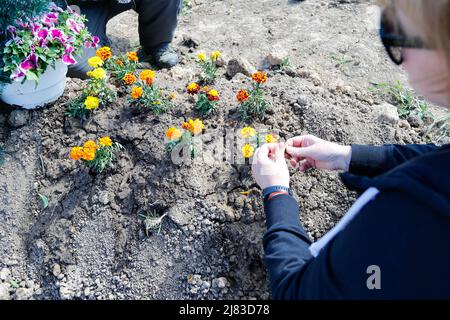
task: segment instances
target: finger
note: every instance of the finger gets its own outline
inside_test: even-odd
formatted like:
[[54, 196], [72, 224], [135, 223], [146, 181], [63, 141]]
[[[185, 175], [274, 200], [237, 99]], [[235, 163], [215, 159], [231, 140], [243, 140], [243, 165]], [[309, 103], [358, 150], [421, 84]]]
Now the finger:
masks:
[[292, 147], [303, 147], [306, 142], [307, 136], [305, 135], [301, 135], [303, 136], [299, 136], [291, 138], [286, 141], [287, 146]]
[[314, 168], [314, 163], [311, 162], [307, 160], [308, 161], [305, 161], [300, 165], [299, 170], [303, 172], [304, 172], [312, 168]]
[[269, 157], [270, 151], [267, 146], [264, 145], [256, 150], [254, 156], [254, 163], [265, 164], [269, 163], [271, 161]]
[[295, 159], [291, 159], [290, 161], [291, 165], [295, 168], [296, 167], [298, 163]]
[[287, 146], [286, 148], [286, 152], [291, 155], [291, 157], [301, 158], [312, 157], [313, 155], [314, 150], [313, 147], [302, 147], [304, 148], [298, 147], [293, 147]]
[[284, 142], [279, 142], [275, 148], [275, 156], [277, 161], [285, 161], [285, 156], [284, 156], [286, 148], [286, 146]]

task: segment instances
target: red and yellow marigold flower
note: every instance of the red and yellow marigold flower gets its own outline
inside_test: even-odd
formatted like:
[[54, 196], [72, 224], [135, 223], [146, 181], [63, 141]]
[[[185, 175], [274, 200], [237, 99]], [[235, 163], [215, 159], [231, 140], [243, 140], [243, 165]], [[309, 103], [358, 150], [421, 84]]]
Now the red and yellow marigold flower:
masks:
[[124, 84], [129, 85], [133, 85], [137, 80], [136, 76], [130, 73], [128, 73], [123, 77], [122, 81], [123, 79]]
[[239, 90], [236, 96], [237, 100], [241, 103], [242, 103], [248, 100], [248, 99], [250, 95], [248, 92], [249, 91], [243, 90]]
[[250, 158], [254, 153], [255, 149], [252, 145], [248, 144], [245, 144], [242, 148], [242, 153], [245, 158]]
[[166, 137], [170, 139], [172, 141], [178, 140], [182, 135], [182, 132], [178, 129], [174, 127], [170, 127], [166, 132]]
[[139, 76], [140, 80], [144, 81], [147, 85], [151, 86], [153, 83], [156, 73], [156, 72], [152, 70], [146, 69], [141, 72]]
[[110, 48], [106, 46], [97, 50], [96, 53], [97, 56], [104, 61], [105, 61], [112, 57], [112, 53]]
[[218, 91], [213, 89], [214, 90], [209, 90], [207, 94], [209, 102], [210, 101], [218, 101], [220, 100]]
[[131, 96], [134, 100], [138, 99], [143, 96], [143, 91], [142, 87], [138, 86], [136, 86], [132, 88]]
[[244, 127], [240, 132], [241, 136], [246, 139], [252, 137], [256, 135], [256, 130], [254, 128], [247, 126], [248, 127]]
[[201, 89], [199, 84], [194, 82], [190, 84], [187, 87], [187, 92], [192, 95], [193, 95], [197, 94], [200, 90]]
[[83, 158], [84, 154], [83, 147], [73, 147], [70, 152], [70, 158], [73, 160], [77, 161]]
[[252, 79], [259, 84], [263, 84], [267, 82], [268, 78], [267, 74], [261, 71], [257, 71], [256, 73], [252, 74]]
[[106, 136], [107, 137], [103, 137], [99, 139], [99, 144], [104, 147], [110, 147], [114, 144], [113, 143], [110, 137]]
[[186, 123], [185, 121], [182, 125], [182, 128], [189, 131], [194, 135], [200, 134], [203, 131], [204, 125], [202, 121], [198, 119], [192, 120], [194, 119], [189, 119]]
[[127, 58], [129, 61], [138, 62], [139, 60], [138, 56], [136, 52], [127, 52]]

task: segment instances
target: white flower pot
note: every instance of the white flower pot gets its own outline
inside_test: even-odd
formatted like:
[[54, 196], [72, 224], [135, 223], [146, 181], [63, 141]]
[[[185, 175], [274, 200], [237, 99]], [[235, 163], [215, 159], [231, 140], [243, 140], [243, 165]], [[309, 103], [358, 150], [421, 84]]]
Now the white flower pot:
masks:
[[63, 64], [62, 61], [57, 61], [54, 68], [50, 66], [47, 69], [40, 78], [37, 87], [35, 81], [25, 81], [22, 85], [22, 82], [14, 82], [5, 86], [1, 95], [1, 100], [8, 104], [20, 106], [26, 109], [34, 109], [55, 101], [63, 94], [66, 82], [66, 76], [68, 69], [67, 65]]

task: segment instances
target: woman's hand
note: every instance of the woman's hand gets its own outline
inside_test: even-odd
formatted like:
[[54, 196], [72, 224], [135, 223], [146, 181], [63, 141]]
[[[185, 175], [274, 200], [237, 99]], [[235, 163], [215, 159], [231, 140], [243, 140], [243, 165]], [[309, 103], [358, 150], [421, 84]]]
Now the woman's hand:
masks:
[[274, 143], [270, 144], [266, 144], [257, 149], [253, 157], [252, 172], [256, 181], [263, 191], [267, 187], [277, 186], [289, 187], [289, 179], [290, 181], [289, 171], [285, 157], [285, 153], [286, 147], [285, 143]]
[[341, 145], [323, 140], [312, 135], [305, 135], [292, 138], [286, 141], [287, 147], [286, 149], [287, 157], [295, 168], [300, 163], [299, 169], [302, 171], [306, 171], [310, 168], [314, 168], [330, 170], [341, 170], [348, 171], [351, 158], [351, 146], [341, 146]]

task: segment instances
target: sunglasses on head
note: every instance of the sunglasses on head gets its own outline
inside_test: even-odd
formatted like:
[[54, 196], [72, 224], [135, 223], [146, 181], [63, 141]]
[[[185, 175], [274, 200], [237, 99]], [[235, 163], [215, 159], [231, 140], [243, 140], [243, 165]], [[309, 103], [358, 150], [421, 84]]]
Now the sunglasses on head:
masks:
[[388, 54], [391, 59], [395, 64], [400, 65], [403, 63], [404, 59], [403, 48], [410, 48], [423, 49], [428, 48], [424, 42], [420, 38], [416, 37], [410, 37], [405, 34], [400, 28], [395, 29], [394, 25], [389, 20], [387, 14], [384, 9], [381, 16], [379, 34], [382, 42]]

